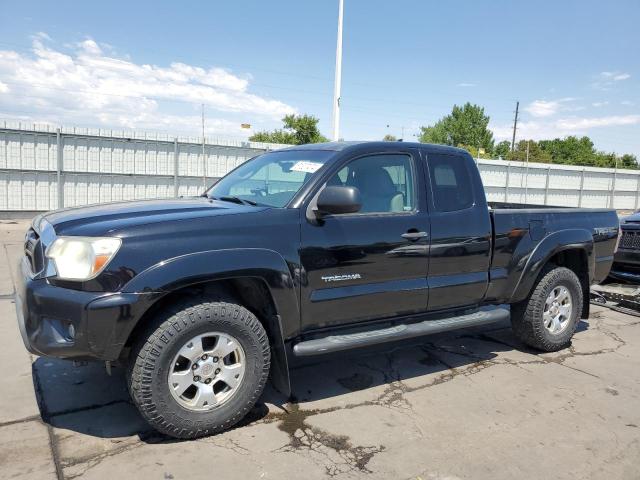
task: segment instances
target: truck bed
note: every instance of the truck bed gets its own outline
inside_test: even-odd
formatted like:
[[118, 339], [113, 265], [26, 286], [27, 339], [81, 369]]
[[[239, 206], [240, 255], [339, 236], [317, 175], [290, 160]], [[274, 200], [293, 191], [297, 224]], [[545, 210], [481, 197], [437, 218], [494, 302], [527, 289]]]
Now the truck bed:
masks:
[[543, 243], [547, 243], [545, 250], [553, 249], [557, 246], [593, 240], [593, 251], [589, 253], [589, 263], [593, 269], [592, 281], [597, 284], [605, 279], [611, 267], [618, 233], [618, 218], [614, 209], [595, 209], [537, 206], [508, 203], [491, 203], [489, 210], [493, 227], [493, 255], [491, 264], [489, 297], [500, 298], [509, 290], [513, 291], [518, 279], [514, 274], [525, 269], [528, 262], [537, 261], [536, 251]]

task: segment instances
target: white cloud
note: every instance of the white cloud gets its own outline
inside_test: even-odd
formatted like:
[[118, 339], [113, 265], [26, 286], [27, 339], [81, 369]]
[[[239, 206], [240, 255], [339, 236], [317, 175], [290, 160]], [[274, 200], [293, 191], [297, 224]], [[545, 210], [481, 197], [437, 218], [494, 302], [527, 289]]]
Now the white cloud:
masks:
[[620, 81], [628, 79], [632, 76], [631, 75], [627, 73], [621, 72], [608, 72], [604, 71], [606, 72], [601, 72], [600, 76], [606, 79], [610, 79], [614, 81]]
[[544, 117], [554, 115], [558, 110], [560, 106], [559, 102], [555, 101], [535, 100], [524, 109], [535, 117]]
[[31, 37], [33, 39], [38, 39], [50, 41], [52, 40], [50, 36], [47, 33], [43, 32], [38, 32]]
[[[69, 53], [47, 46], [48, 36], [42, 32], [33, 37], [32, 54], [24, 54], [9, 50], [0, 50], [0, 109], [6, 114], [15, 113], [32, 120], [56, 123], [102, 125], [115, 128], [156, 129], [197, 133], [200, 124], [199, 107], [204, 103], [207, 113], [207, 133], [236, 133], [246, 136], [247, 132], [240, 129], [241, 118], [259, 126], [276, 122], [286, 114], [296, 113], [296, 109], [284, 102], [249, 93], [251, 76], [239, 76], [221, 67], [205, 68], [178, 62], [165, 66], [142, 64], [111, 54], [111, 47], [89, 38], [73, 46]], [[219, 118], [210, 118], [213, 110]]]
[[609, 116], [590, 118], [584, 118], [576, 117], [561, 119], [556, 122], [557, 127], [561, 130], [578, 131], [585, 131], [592, 128], [599, 127], [604, 127], [628, 125], [632, 125], [640, 123], [640, 115], [620, 115], [616, 116]]
[[600, 102], [594, 102], [593, 101], [592, 106], [597, 108], [609, 105], [609, 102], [607, 101], [604, 101]]
[[635, 105], [632, 101], [626, 100], [622, 101], [621, 100], [620, 104], [626, 106], [631, 106]]
[[569, 97], [560, 99], [547, 101], [545, 100], [536, 100], [530, 103], [525, 109], [528, 113], [535, 117], [548, 117], [554, 115], [561, 110], [569, 109], [564, 104], [571, 102], [576, 99]]
[[[536, 140], [554, 138], [570, 135], [579, 135], [588, 134], [590, 130], [598, 128], [640, 124], [640, 115], [614, 115], [612, 116], [590, 117], [569, 117], [546, 122], [540, 121], [519, 122], [517, 136], [521, 138]], [[493, 131], [497, 140], [510, 139], [512, 135], [512, 125], [506, 124], [502, 125], [493, 125], [490, 127]]]
[[475, 87], [477, 85], [474, 83], [468, 83], [462, 82], [464, 83], [458, 83], [457, 86], [460, 87], [467, 88], [471, 87]]
[[604, 71], [597, 75], [592, 85], [594, 88], [605, 91], [610, 90], [616, 82], [624, 81], [632, 77], [629, 73], [618, 71]]
[[[518, 138], [525, 138], [533, 140], [542, 140], [551, 138], [564, 137], [568, 135], [585, 135], [594, 129], [600, 128], [621, 126], [628, 125], [640, 125], [640, 115], [611, 115], [600, 117], [568, 117], [550, 121], [546, 121], [535, 120], [527, 122], [518, 122]], [[496, 140], [510, 140], [513, 133], [513, 124], [490, 125]]]
[[97, 56], [102, 54], [102, 50], [94, 40], [90, 39], [86, 39], [85, 41], [78, 43], [78, 47], [87, 54]]

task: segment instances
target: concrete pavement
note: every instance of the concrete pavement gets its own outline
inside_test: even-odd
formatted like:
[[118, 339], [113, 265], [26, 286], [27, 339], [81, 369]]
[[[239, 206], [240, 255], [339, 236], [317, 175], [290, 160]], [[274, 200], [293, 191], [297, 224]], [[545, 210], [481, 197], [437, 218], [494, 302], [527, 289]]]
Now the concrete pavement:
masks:
[[590, 321], [581, 323], [571, 349], [552, 354], [538, 354], [517, 343], [506, 324], [429, 337], [403, 348], [384, 348], [319, 359], [293, 369], [296, 403], [288, 403], [271, 389], [243, 423], [225, 434], [194, 441], [176, 441], [158, 435], [146, 425], [128, 399], [122, 371], [116, 369], [110, 377], [99, 363], [75, 368], [70, 362], [29, 356], [22, 344], [14, 315], [12, 271], [21, 251], [26, 222], [0, 221], [0, 331], [3, 341], [0, 358], [5, 374], [0, 401], [0, 477], [22, 479], [53, 478], [140, 478], [175, 479], [212, 477], [223, 479], [271, 478], [276, 479], [490, 479], [535, 478], [558, 479], [639, 479], [640, 471], [640, 319], [594, 306]]

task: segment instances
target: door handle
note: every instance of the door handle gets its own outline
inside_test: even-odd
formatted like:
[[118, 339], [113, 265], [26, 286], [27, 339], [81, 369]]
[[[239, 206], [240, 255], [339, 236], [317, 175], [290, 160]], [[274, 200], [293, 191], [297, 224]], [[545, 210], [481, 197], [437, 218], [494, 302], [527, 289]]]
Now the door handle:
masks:
[[415, 241], [420, 239], [421, 238], [429, 237], [427, 232], [408, 232], [401, 235], [402, 237], [411, 241]]

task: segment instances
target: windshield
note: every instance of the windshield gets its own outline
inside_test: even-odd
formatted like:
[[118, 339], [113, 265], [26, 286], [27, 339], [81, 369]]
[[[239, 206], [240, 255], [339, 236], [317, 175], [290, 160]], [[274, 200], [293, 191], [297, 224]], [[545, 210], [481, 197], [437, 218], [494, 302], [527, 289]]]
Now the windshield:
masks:
[[226, 200], [235, 198], [250, 203], [281, 208], [285, 206], [301, 188], [324, 164], [335, 153], [331, 151], [319, 151], [295, 150], [266, 153], [246, 162], [218, 181], [207, 193], [209, 197]]

